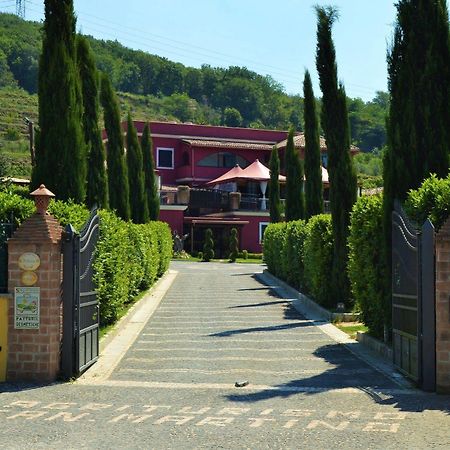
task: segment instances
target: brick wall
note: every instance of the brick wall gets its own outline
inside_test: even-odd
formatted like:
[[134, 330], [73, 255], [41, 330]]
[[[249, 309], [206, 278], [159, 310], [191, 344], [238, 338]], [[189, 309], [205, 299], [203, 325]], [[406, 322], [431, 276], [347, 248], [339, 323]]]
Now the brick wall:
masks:
[[444, 393], [450, 393], [450, 217], [436, 236], [436, 361], [436, 378], [437, 392]]
[[36, 253], [40, 258], [40, 266], [35, 270], [38, 280], [34, 286], [40, 287], [40, 329], [14, 329], [14, 300], [10, 302], [8, 312], [8, 336], [9, 346], [7, 370], [7, 379], [11, 381], [19, 380], [40, 381], [52, 381], [56, 379], [60, 370], [60, 352], [62, 328], [61, 278], [62, 272], [61, 243], [61, 236], [62, 230], [57, 221], [52, 216], [35, 214], [22, 225], [8, 242], [8, 262], [9, 278], [8, 285], [10, 292], [14, 295], [14, 288], [21, 285], [21, 276], [22, 272], [18, 264], [18, 260], [21, 254], [28, 252]]

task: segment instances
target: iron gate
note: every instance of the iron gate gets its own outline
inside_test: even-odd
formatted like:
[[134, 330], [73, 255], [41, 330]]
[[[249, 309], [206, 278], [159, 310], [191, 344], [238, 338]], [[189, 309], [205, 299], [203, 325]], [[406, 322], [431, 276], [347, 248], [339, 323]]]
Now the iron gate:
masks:
[[4, 293], [8, 292], [8, 258], [7, 243], [7, 239], [11, 237], [14, 230], [13, 221], [12, 219], [10, 223], [0, 223], [0, 293]]
[[426, 390], [434, 390], [435, 384], [435, 332], [434, 281], [434, 227], [428, 219], [421, 230], [416, 229], [411, 223], [400, 205], [396, 203], [392, 216], [392, 320], [394, 365], [402, 372]]
[[76, 377], [97, 361], [99, 353], [99, 307], [93, 279], [93, 262], [95, 255], [96, 244], [99, 236], [99, 217], [95, 209], [81, 231], [78, 235], [70, 224], [66, 227], [63, 251], [64, 264], [63, 287], [63, 336], [62, 359], [62, 373], [64, 377], [69, 378]]

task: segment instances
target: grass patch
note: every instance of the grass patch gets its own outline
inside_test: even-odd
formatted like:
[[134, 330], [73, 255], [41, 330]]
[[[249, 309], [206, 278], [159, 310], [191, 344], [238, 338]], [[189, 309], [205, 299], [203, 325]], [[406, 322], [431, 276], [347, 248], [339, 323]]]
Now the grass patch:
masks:
[[350, 338], [354, 339], [356, 338], [356, 334], [358, 331], [361, 332], [368, 332], [368, 327], [362, 323], [356, 322], [339, 322], [334, 325], [342, 331], [349, 335]]

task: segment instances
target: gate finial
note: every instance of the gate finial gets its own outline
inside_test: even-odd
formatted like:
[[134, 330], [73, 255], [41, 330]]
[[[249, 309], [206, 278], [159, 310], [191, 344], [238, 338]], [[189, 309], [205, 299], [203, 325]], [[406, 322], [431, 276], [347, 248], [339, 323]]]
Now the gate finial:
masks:
[[50, 191], [46, 188], [44, 184], [41, 184], [39, 188], [32, 192], [30, 195], [34, 197], [35, 204], [36, 208], [38, 214], [45, 215], [47, 211], [49, 204], [51, 198], [56, 196]]

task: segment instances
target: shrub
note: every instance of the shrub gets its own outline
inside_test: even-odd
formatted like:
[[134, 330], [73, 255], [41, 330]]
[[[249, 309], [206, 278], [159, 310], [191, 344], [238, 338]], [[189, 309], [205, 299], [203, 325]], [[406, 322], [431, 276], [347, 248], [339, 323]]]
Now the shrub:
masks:
[[383, 213], [381, 196], [372, 196], [370, 197], [360, 197], [353, 207], [351, 218], [350, 232], [348, 241], [349, 253], [348, 271], [351, 284], [351, 289], [357, 306], [361, 312], [362, 319], [374, 336], [382, 338], [386, 311], [384, 286], [382, 282], [385, 272], [385, 259], [383, 255]]
[[229, 243], [229, 249], [230, 253], [229, 258], [230, 262], [235, 262], [238, 256], [239, 251], [238, 244], [238, 235], [237, 230], [236, 228], [232, 228]]
[[15, 224], [18, 225], [31, 215], [32, 215], [35, 210], [34, 204], [31, 200], [22, 198], [18, 195], [5, 192], [0, 192], [0, 222], [9, 222], [13, 219]]
[[159, 265], [157, 273], [158, 277], [165, 273], [169, 266], [172, 254], [173, 246], [173, 242], [171, 233], [169, 225], [167, 223], [158, 221], [152, 221], [144, 225], [153, 230], [157, 237], [158, 246], [159, 252]]
[[272, 223], [268, 225], [264, 233], [263, 245], [264, 251], [264, 258], [269, 271], [276, 276], [286, 281], [285, 267], [287, 266], [283, 263], [284, 255], [283, 251], [287, 233], [287, 227], [286, 223], [282, 222], [280, 223]]
[[331, 215], [322, 214], [322, 215], [313, 216], [308, 222], [306, 229], [306, 237], [304, 243], [304, 267], [305, 283], [308, 290], [318, 303], [325, 307], [334, 307], [339, 300], [329, 296], [332, 291], [332, 282], [331, 278], [333, 251], [333, 241]]
[[[100, 210], [100, 233], [94, 265], [94, 280], [97, 286], [98, 299], [100, 304], [100, 319], [101, 325], [111, 324], [116, 320], [120, 311], [125, 304], [131, 301], [138, 292], [151, 286], [157, 278], [167, 270], [172, 253], [172, 239], [168, 225], [161, 222], [156, 222], [140, 225], [125, 222], [109, 211]], [[20, 224], [35, 211], [33, 202], [17, 195], [5, 192], [0, 192], [0, 221], [9, 222], [12, 215], [16, 224]], [[70, 222], [79, 232], [89, 216], [89, 210], [84, 206], [72, 202], [52, 201], [49, 207], [50, 213], [56, 217], [64, 227]]]
[[49, 212], [60, 222], [61, 226], [66, 227], [70, 223], [77, 231], [81, 231], [82, 228], [86, 221], [88, 220], [90, 212], [84, 205], [77, 204], [71, 200], [66, 202], [54, 200], [50, 202], [49, 208]]
[[286, 280], [289, 284], [297, 289], [304, 288], [304, 244], [307, 234], [306, 221], [302, 220], [287, 223], [285, 244], [284, 247], [283, 258], [285, 265], [284, 271], [286, 275]]
[[426, 179], [418, 189], [409, 191], [407, 199], [405, 203], [405, 210], [411, 219], [418, 223], [421, 226], [428, 217], [438, 230], [449, 216], [450, 208], [450, 173], [446, 178], [440, 180], [434, 173], [430, 178]]
[[249, 259], [248, 258], [248, 252], [247, 250], [243, 250], [242, 253], [242, 258], [245, 260]]
[[209, 227], [206, 231], [205, 235], [205, 239], [203, 247], [203, 261], [208, 262], [212, 259], [214, 258], [214, 244], [212, 231]]

